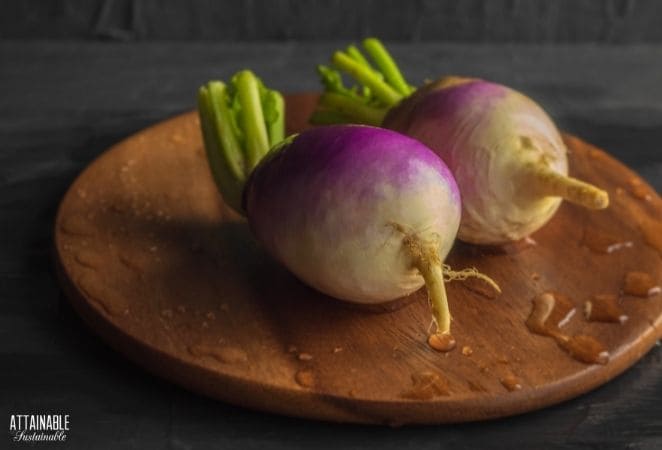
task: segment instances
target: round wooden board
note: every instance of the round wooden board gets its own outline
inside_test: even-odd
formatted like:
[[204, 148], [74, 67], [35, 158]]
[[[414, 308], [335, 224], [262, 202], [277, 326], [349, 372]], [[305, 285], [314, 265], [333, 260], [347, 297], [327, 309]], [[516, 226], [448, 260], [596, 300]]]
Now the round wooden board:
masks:
[[[61, 203], [55, 226], [56, 257], [61, 282], [74, 307], [94, 331], [117, 350], [154, 373], [197, 392], [240, 405], [295, 416], [347, 422], [399, 424], [457, 422], [501, 417], [544, 407], [582, 394], [610, 380], [635, 362], [654, 345], [662, 329], [662, 294], [644, 299], [621, 294], [622, 307], [630, 319], [623, 324], [587, 322], [581, 313], [582, 304], [594, 294], [621, 292], [626, 272], [644, 271], [661, 280], [662, 201], [650, 186], [638, 182], [635, 174], [602, 151], [567, 135], [572, 174], [608, 189], [613, 205], [601, 212], [588, 211], [565, 203], [549, 224], [533, 236], [538, 245], [498, 250], [456, 244], [448, 261], [455, 269], [473, 265], [499, 282], [504, 292], [498, 298], [486, 298], [475, 285], [455, 282], [448, 285], [457, 349], [446, 354], [433, 351], [425, 342], [430, 317], [423, 289], [389, 309], [365, 310], [331, 299], [305, 286], [267, 256], [252, 237], [246, 222], [224, 206], [207, 169], [196, 113], [187, 113], [137, 133], [104, 153], [77, 178]], [[548, 289], [567, 295], [580, 311], [563, 328], [566, 333], [592, 335], [608, 348], [612, 358], [607, 365], [589, 365], [574, 360], [549, 338], [531, 333], [524, 324], [532, 308], [532, 298]], [[312, 94], [288, 95], [289, 131], [302, 129], [317, 97]], [[633, 245], [610, 254], [596, 252], [584, 245], [584, 234], [599, 231], [632, 241]], [[501, 381], [515, 376], [523, 388], [510, 392]], [[416, 383], [437, 379], [431, 386], [416, 390]]]

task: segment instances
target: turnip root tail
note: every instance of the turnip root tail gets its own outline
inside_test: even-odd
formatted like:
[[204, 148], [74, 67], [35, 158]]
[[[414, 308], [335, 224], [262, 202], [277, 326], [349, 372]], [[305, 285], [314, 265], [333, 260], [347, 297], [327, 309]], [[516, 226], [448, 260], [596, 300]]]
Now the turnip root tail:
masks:
[[580, 180], [559, 173], [546, 166], [542, 163], [528, 163], [523, 168], [523, 173], [526, 179], [527, 185], [532, 187], [537, 194], [544, 196], [557, 196], [571, 202], [590, 209], [603, 209], [609, 206], [609, 197], [607, 192]]
[[455, 280], [464, 280], [470, 277], [476, 277], [486, 282], [500, 294], [501, 290], [496, 282], [489, 277], [481, 273], [476, 268], [469, 268], [454, 272], [450, 267], [442, 262], [439, 256], [438, 238], [426, 241], [400, 224], [390, 223], [393, 228], [403, 234], [403, 245], [412, 260], [412, 264], [420, 273], [424, 280], [428, 295], [428, 299], [431, 310], [433, 323], [436, 327], [436, 335], [450, 334], [451, 324], [451, 316], [444, 282]]
[[[451, 317], [444, 282], [443, 267], [439, 255], [437, 242], [424, 242], [416, 234], [405, 234], [403, 240], [403, 244], [409, 255], [412, 259], [412, 264], [420, 273], [424, 280], [428, 294], [428, 299], [431, 310], [433, 323], [436, 325], [437, 333], [450, 333]], [[405, 233], [404, 227], [397, 225], [393, 225], [397, 230]]]
[[471, 277], [480, 279], [489, 285], [499, 294], [501, 293], [500, 286], [492, 279], [488, 276], [480, 272], [474, 267], [470, 268], [466, 268], [459, 271], [452, 270], [450, 266], [444, 263], [443, 267], [444, 281], [448, 282], [456, 280], [461, 281]]
[[214, 179], [226, 202], [235, 210], [243, 213], [242, 198], [244, 185], [252, 170], [274, 145], [281, 142], [284, 137], [284, 100], [279, 92], [266, 88], [252, 72], [246, 70], [236, 73], [227, 85], [221, 81], [211, 81], [201, 87], [198, 92], [198, 109], [206, 153]]
[[[406, 82], [394, 60], [378, 39], [368, 38], [363, 41], [363, 46], [376, 67], [372, 65], [356, 46], [351, 45], [344, 51], [336, 51], [331, 58], [332, 67], [321, 65], [317, 68], [326, 92], [320, 98], [317, 109], [309, 121], [316, 124], [346, 123], [350, 122], [379, 126], [388, 110], [416, 90]], [[360, 86], [345, 87], [342, 78], [343, 72], [352, 77]]]
[[425, 258], [418, 261], [415, 266], [424, 278], [433, 319], [433, 322], [436, 326], [436, 333], [443, 334], [450, 333], [451, 318], [444, 281], [442, 266], [439, 262], [434, 262]]

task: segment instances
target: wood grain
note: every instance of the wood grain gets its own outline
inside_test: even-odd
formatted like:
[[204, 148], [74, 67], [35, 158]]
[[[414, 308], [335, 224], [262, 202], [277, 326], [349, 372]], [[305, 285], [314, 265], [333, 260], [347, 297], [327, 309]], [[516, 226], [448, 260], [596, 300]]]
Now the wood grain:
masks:
[[[436, 353], [424, 343], [429, 316], [423, 291], [402, 302], [406, 306], [391, 312], [365, 311], [328, 298], [304, 286], [261, 251], [244, 222], [223, 205], [208, 173], [195, 114], [188, 113], [157, 125], [126, 139], [98, 158], [73, 184], [61, 204], [56, 223], [55, 242], [62, 284], [75, 308], [97, 334], [122, 353], [157, 374], [196, 391], [240, 405], [297, 416], [349, 422], [400, 424], [454, 422], [500, 417], [528, 411], [574, 397], [604, 383], [630, 366], [656, 342], [662, 325], [662, 295], [643, 299], [622, 295], [621, 304], [629, 319], [624, 325], [588, 322], [578, 313], [563, 329], [568, 333], [590, 335], [600, 340], [612, 354], [608, 365], [587, 365], [570, 358], [551, 339], [530, 333], [524, 323], [531, 310], [531, 299], [548, 289], [567, 295], [578, 308], [594, 294], [619, 294], [627, 271], [644, 271], [658, 281], [662, 278], [659, 247], [655, 247], [662, 218], [662, 201], [644, 181], [639, 183], [651, 199], [633, 194], [634, 173], [599, 150], [573, 137], [565, 137], [571, 152], [572, 173], [609, 190], [613, 204], [607, 211], [591, 212], [566, 204], [546, 227], [532, 237], [538, 244], [527, 248], [485, 249], [457, 243], [448, 261], [456, 268], [474, 266], [498, 280], [504, 293], [496, 299], [487, 298], [472, 284], [451, 283], [448, 287], [458, 348], [447, 354]], [[597, 253], [583, 244], [587, 231], [597, 230], [633, 242], [632, 246], [610, 254]], [[315, 99], [313, 95], [288, 96], [289, 130], [301, 130]], [[505, 385], [515, 377], [523, 389], [510, 392]]]

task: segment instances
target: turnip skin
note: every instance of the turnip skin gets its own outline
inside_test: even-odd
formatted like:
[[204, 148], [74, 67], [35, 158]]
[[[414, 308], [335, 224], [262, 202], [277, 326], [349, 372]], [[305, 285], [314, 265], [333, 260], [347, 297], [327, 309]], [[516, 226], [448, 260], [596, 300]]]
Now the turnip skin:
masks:
[[382, 126], [402, 132], [427, 144], [447, 163], [455, 177], [463, 197], [463, 211], [458, 237], [465, 241], [478, 244], [502, 244], [524, 238], [542, 227], [554, 215], [562, 199], [593, 209], [607, 208], [609, 201], [608, 194], [594, 186], [568, 176], [566, 149], [558, 131], [549, 116], [530, 98], [505, 86], [471, 78], [445, 77], [416, 89], [407, 84], [390, 56], [378, 40], [372, 38], [364, 40], [364, 46], [378, 67], [374, 69], [354, 46], [334, 53], [332, 61], [335, 67], [351, 75], [363, 87], [345, 88], [339, 71], [323, 66], [318, 68], [326, 89], [312, 118], [312, 123], [364, 123]]
[[284, 102], [280, 94], [267, 88], [248, 70], [235, 75], [229, 85], [219, 81], [211, 81], [199, 89], [198, 100], [201, 128], [210, 168], [219, 189], [230, 206], [247, 217], [254, 234], [268, 252], [307, 284], [330, 296], [357, 303], [383, 303], [411, 293], [425, 284], [437, 334], [449, 334], [451, 322], [444, 281], [472, 276], [480, 278], [500, 290], [491, 279], [471, 268], [456, 272], [443, 264], [455, 238], [460, 221], [460, 196], [454, 179], [446, 165], [422, 143], [393, 131], [374, 127], [350, 125], [313, 129], [284, 139]]
[[423, 286], [424, 281], [408, 248], [402, 246], [404, 236], [415, 237], [420, 243], [433, 247], [441, 263], [452, 246], [460, 221], [460, 199], [456, 184], [447, 167], [426, 147], [417, 141], [391, 131], [365, 126], [333, 126], [305, 131], [257, 166], [247, 185], [245, 193], [245, 208], [253, 232], [271, 254], [306, 283], [333, 297], [357, 303], [382, 303], [410, 294]]
[[541, 164], [559, 174], [568, 175], [566, 148], [552, 120], [538, 105], [527, 97], [505, 86], [480, 80], [470, 80], [460, 83], [445, 84], [442, 79], [441, 88], [427, 90], [424, 95], [415, 96], [389, 111], [382, 125], [413, 137], [431, 147], [448, 165], [462, 189], [463, 209], [459, 238], [468, 242], [483, 244], [500, 244], [524, 238], [542, 227], [554, 214], [561, 203], [561, 197], [542, 195], [529, 178], [531, 174], [524, 168]]

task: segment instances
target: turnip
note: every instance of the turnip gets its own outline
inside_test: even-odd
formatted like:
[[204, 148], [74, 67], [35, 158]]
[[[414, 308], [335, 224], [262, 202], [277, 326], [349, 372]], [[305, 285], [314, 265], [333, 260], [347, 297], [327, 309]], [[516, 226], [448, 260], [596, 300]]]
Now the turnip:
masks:
[[369, 126], [341, 125], [312, 129], [284, 139], [284, 104], [280, 94], [267, 88], [250, 71], [241, 71], [227, 84], [213, 80], [200, 88], [198, 98], [202, 131], [210, 168], [225, 201], [237, 211], [245, 215], [256, 238], [269, 253], [304, 282], [325, 294], [351, 302], [369, 304], [387, 302], [409, 294], [426, 284], [433, 317], [438, 333], [449, 333], [450, 315], [443, 280], [476, 276], [493, 282], [473, 269], [455, 272], [442, 264], [452, 245], [460, 222], [460, 198], [454, 178], [444, 163], [422, 143], [393, 131]]
[[[454, 176], [462, 194], [462, 218], [458, 236], [462, 240], [479, 244], [500, 244], [525, 238], [545, 224], [553, 216], [563, 199], [591, 209], [601, 209], [608, 206], [609, 200], [607, 193], [587, 183], [568, 176], [567, 150], [557, 129], [547, 114], [530, 98], [505, 86], [477, 79], [454, 77], [445, 77], [416, 89], [406, 83], [394, 61], [377, 39], [365, 39], [364, 47], [375, 63], [375, 69], [355, 46], [333, 54], [332, 63], [336, 69], [324, 66], [317, 67], [326, 89], [311, 120], [316, 123], [360, 123], [378, 125], [404, 133], [421, 141], [435, 151], [447, 164]], [[346, 72], [363, 86], [348, 89], [343, 84], [340, 70]]]

